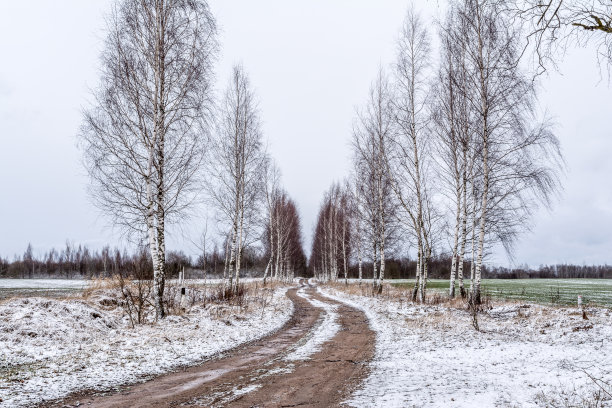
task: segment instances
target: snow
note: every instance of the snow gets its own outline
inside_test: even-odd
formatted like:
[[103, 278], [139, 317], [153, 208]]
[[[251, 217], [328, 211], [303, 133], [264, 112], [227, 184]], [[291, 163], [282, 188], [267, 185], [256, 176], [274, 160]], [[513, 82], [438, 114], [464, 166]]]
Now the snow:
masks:
[[285, 361], [290, 361], [307, 360], [312, 355], [320, 350], [322, 345], [333, 338], [339, 330], [340, 326], [338, 322], [337, 305], [327, 303], [311, 298], [305, 293], [304, 288], [300, 288], [296, 294], [308, 300], [314, 306], [323, 310], [322, 316], [311, 331], [295, 349], [285, 357]]
[[[470, 314], [466, 310], [439, 306], [417, 305], [392, 299], [383, 299], [350, 294], [331, 288], [324, 288], [323, 293], [333, 299], [344, 302], [365, 312], [377, 337], [375, 358], [370, 365], [371, 373], [346, 404], [358, 407], [464, 407], [487, 406], [509, 407], [570, 406], [585, 406], [597, 389], [581, 369], [591, 374], [608, 380], [612, 379], [612, 321], [608, 309], [588, 309], [589, 321], [584, 321], [576, 309], [538, 306], [521, 307], [516, 304], [505, 304], [479, 316], [481, 333], [472, 328]], [[550, 402], [557, 398], [563, 398], [563, 404]], [[612, 406], [609, 400], [599, 406]]]
[[43, 290], [48, 289], [84, 289], [89, 285], [90, 281], [77, 279], [12, 279], [2, 278], [0, 281], [0, 289], [39, 289]]
[[41, 298], [13, 299], [0, 304], [0, 407], [30, 406], [43, 401], [60, 398], [74, 391], [86, 389], [107, 390], [122, 384], [138, 382], [183, 366], [195, 364], [239, 345], [262, 337], [278, 329], [288, 321], [293, 311], [293, 304], [285, 295], [287, 287], [274, 290], [263, 311], [260, 303], [253, 303], [248, 309], [221, 305], [197, 306], [181, 316], [171, 316], [156, 324], [136, 326], [133, 330], [117, 308], [105, 307], [101, 297], [98, 304], [80, 300], [62, 300]]
[[[223, 278], [213, 277], [215, 278], [199, 279], [184, 279], [183, 282], [189, 286], [212, 285], [219, 285], [223, 283]], [[263, 282], [263, 278], [255, 277], [240, 277], [240, 283], [244, 284], [251, 283], [259, 282]], [[167, 279], [168, 284], [178, 284], [180, 281], [177, 279]], [[268, 279], [269, 281], [272, 279]]]

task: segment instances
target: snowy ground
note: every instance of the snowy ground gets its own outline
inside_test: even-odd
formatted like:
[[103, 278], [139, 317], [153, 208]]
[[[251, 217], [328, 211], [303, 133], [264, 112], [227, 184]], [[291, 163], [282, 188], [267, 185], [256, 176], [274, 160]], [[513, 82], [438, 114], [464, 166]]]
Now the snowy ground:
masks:
[[[377, 335], [376, 356], [371, 365], [371, 373], [362, 386], [346, 403], [358, 407], [538, 407], [543, 406], [582, 407], [593, 401], [598, 389], [587, 374], [610, 381], [612, 376], [612, 318], [608, 309], [590, 309], [588, 322], [575, 309], [501, 303], [480, 317], [480, 333], [471, 326], [471, 317], [467, 311], [450, 307], [417, 305], [391, 298], [372, 298], [325, 287], [321, 292], [333, 299], [343, 301], [364, 311]], [[612, 406], [608, 400], [597, 406]]]
[[0, 280], [0, 289], [77, 289], [84, 289], [90, 281], [78, 279], [8, 279], [4, 278]]
[[315, 307], [323, 309], [322, 317], [319, 320], [309, 335], [305, 337], [303, 344], [299, 344], [296, 348], [285, 357], [285, 360], [292, 361], [307, 360], [312, 355], [320, 350], [322, 345], [333, 338], [341, 328], [338, 322], [338, 315], [336, 311], [338, 306], [319, 301], [315, 299], [311, 299], [305, 292], [304, 288], [300, 288], [296, 294], [308, 300]]
[[281, 327], [289, 318], [293, 310], [292, 302], [285, 296], [286, 288], [279, 288], [269, 294], [264, 308], [260, 293], [249, 302], [249, 309], [219, 305], [196, 306], [182, 316], [170, 316], [158, 324], [137, 326], [133, 330], [119, 308], [108, 306], [104, 296], [93, 296], [87, 300], [62, 300], [43, 298], [18, 298], [0, 303], [0, 407], [30, 406], [43, 400], [56, 399], [81, 389], [107, 389], [126, 383], [137, 382], [182, 366], [194, 364], [245, 342], [259, 338]]
[[0, 279], [0, 301], [14, 297], [30, 297], [34, 296], [55, 297], [63, 297], [77, 295], [85, 289], [91, 281], [77, 279], [73, 280], [65, 279]]

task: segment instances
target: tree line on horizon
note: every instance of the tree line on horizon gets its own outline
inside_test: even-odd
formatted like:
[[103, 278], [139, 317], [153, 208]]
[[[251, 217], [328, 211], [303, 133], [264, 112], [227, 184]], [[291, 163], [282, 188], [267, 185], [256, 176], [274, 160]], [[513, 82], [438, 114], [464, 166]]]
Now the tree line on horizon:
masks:
[[[151, 280], [153, 272], [152, 259], [145, 245], [132, 250], [121, 248], [106, 246], [99, 250], [92, 250], [86, 245], [77, 245], [67, 241], [65, 246], [59, 250], [52, 248], [38, 256], [30, 243], [22, 255], [16, 255], [11, 259], [0, 256], [0, 278], [16, 278], [25, 279], [48, 278], [80, 279], [101, 278], [111, 278], [116, 275], [127, 277], [134, 275]], [[182, 250], [168, 250], [166, 257], [167, 277], [173, 279], [178, 278], [180, 272], [185, 271], [185, 278], [200, 279], [205, 277], [222, 278], [227, 257], [224, 248], [215, 243], [210, 251], [194, 256], [186, 255]], [[262, 276], [270, 258], [270, 249], [266, 246], [262, 248], [248, 247], [243, 254], [243, 272], [248, 276]], [[307, 276], [306, 260], [302, 253], [296, 250], [296, 255], [291, 259], [299, 276]], [[270, 276], [274, 279], [274, 268]]]
[[[40, 255], [35, 254], [30, 243], [21, 256], [15, 255], [12, 260], [0, 256], [0, 278], [18, 278], [22, 279], [41, 278], [87, 279], [92, 278], [110, 278], [118, 274], [126, 276], [136, 275], [150, 280], [153, 270], [150, 255], [145, 246], [133, 251], [105, 246], [100, 250], [91, 250], [85, 245], [77, 245], [67, 242], [65, 247], [59, 250], [52, 249]], [[535, 269], [526, 265], [512, 267], [492, 266], [484, 265], [482, 275], [484, 279], [516, 279], [557, 278], [574, 279], [579, 278], [602, 279], [612, 279], [612, 265], [578, 265], [566, 264], [541, 265]], [[223, 248], [218, 245], [213, 245], [212, 250], [194, 257], [186, 255], [183, 251], [167, 251], [167, 274], [170, 279], [179, 278], [179, 272], [184, 270], [186, 278], [202, 279], [205, 275], [212, 278], [223, 277], [226, 255]], [[270, 252], [250, 247], [243, 255], [243, 265], [245, 273], [249, 276], [263, 278], [270, 261]], [[392, 254], [387, 260], [387, 275], [389, 279], [414, 279], [417, 261], [408, 257], [400, 257], [396, 254]], [[450, 273], [451, 257], [447, 255], [436, 255], [430, 261], [430, 278], [435, 279], [447, 279]], [[295, 257], [295, 274], [300, 277], [312, 277], [316, 271], [308, 267], [306, 258], [297, 252], [301, 258]], [[359, 266], [352, 262], [347, 269], [347, 279], [359, 279]], [[373, 263], [363, 261], [361, 271], [364, 276], [372, 276]], [[466, 266], [470, 270], [469, 261]]]

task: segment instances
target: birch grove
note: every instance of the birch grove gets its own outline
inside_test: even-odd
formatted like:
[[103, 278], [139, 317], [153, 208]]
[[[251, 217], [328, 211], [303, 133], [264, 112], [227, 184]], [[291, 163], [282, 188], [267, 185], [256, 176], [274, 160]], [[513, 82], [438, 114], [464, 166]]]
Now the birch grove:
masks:
[[264, 271], [263, 280], [263, 284], [266, 285], [268, 276], [273, 268], [275, 258], [275, 248], [272, 237], [275, 225], [275, 210], [277, 198], [280, 194], [280, 171], [272, 160], [268, 158], [265, 162], [263, 170], [264, 180], [265, 210], [265, 224], [264, 228], [267, 229], [267, 236], [268, 238], [267, 245], [269, 252], [268, 262]]
[[518, 64], [520, 54], [518, 30], [508, 22], [498, 18], [500, 11], [493, 2], [468, 0], [457, 8], [457, 16], [461, 21], [462, 34], [453, 37], [460, 42], [460, 48], [465, 54], [467, 61], [466, 87], [476, 91], [467, 93], [469, 108], [473, 110], [476, 120], [476, 143], [480, 146], [478, 160], [480, 189], [478, 223], [472, 298], [475, 303], [480, 303], [481, 293], [481, 270], [487, 241], [500, 241], [509, 251], [519, 231], [528, 228], [528, 219], [538, 202], [549, 205], [551, 196], [558, 187], [557, 170], [559, 166], [560, 156], [559, 143], [547, 123], [539, 122], [534, 107], [536, 96], [534, 86]]
[[341, 276], [346, 282], [351, 254], [352, 219], [351, 214], [351, 192], [347, 190], [348, 185], [333, 184], [325, 195], [319, 211], [310, 259], [310, 266], [317, 278], [323, 281], [337, 281]]
[[107, 22], [107, 35], [101, 61], [101, 84], [93, 93], [93, 105], [85, 111], [80, 143], [86, 168], [91, 180], [91, 193], [97, 205], [114, 223], [138, 242], [146, 236], [153, 264], [154, 280], [154, 300], [157, 319], [165, 316], [163, 300], [166, 269], [166, 226], [181, 219], [192, 204], [199, 190], [199, 178], [211, 113], [212, 68], [217, 50], [215, 21], [205, 1], [152, 1], [124, 0], [115, 7]]
[[287, 282], [292, 282], [295, 275], [295, 270], [302, 270], [306, 264], [306, 258], [303, 252], [303, 245], [301, 235], [301, 223], [296, 204], [288, 196], [286, 192], [278, 189], [271, 199], [271, 206], [268, 220], [268, 224], [264, 235], [264, 243], [265, 251], [269, 256], [269, 262], [264, 273], [264, 285], [268, 269], [273, 278], [276, 280]]
[[440, 179], [443, 193], [447, 196], [452, 216], [449, 226], [452, 230], [451, 264], [449, 297], [455, 297], [456, 284], [458, 281], [460, 296], [465, 297], [467, 293], [465, 288], [464, 275], [465, 257], [468, 240], [468, 232], [472, 230], [473, 223], [468, 223], [469, 217], [475, 215], [474, 206], [471, 202], [474, 196], [475, 188], [473, 183], [475, 156], [478, 149], [473, 140], [474, 122], [473, 112], [469, 106], [468, 95], [474, 90], [466, 84], [467, 64], [464, 42], [455, 41], [455, 37], [461, 32], [462, 19], [457, 18], [456, 12], [451, 9], [440, 31], [441, 53], [437, 81], [434, 86], [435, 99], [432, 116], [434, 127], [438, 174]]
[[[552, 131], [551, 123], [536, 112], [536, 86], [521, 64], [522, 48], [521, 27], [511, 20], [496, 0], [458, 0], [451, 3], [446, 18], [439, 23], [439, 59], [433, 64], [429, 25], [410, 7], [399, 35], [397, 60], [391, 67], [392, 76], [387, 77], [382, 67], [372, 86], [364, 109], [359, 111], [352, 139], [354, 170], [350, 188], [353, 210], [347, 213], [355, 235], [351, 241], [355, 251], [358, 279], [362, 280], [364, 259], [370, 261], [375, 286], [380, 286], [385, 276], [385, 260], [390, 238], [401, 230], [401, 238], [396, 246], [415, 255], [416, 265], [413, 301], [426, 302], [429, 264], [434, 253], [450, 255], [448, 296], [454, 298], [458, 286], [459, 294], [477, 304], [481, 301], [481, 276], [485, 257], [499, 245], [511, 256], [514, 244], [521, 233], [529, 230], [533, 213], [540, 206], [549, 206], [560, 187], [559, 178], [563, 163], [558, 140]], [[336, 248], [330, 244], [336, 235], [336, 200], [332, 189], [322, 205], [313, 241], [314, 269], [325, 279], [337, 279]], [[470, 265], [470, 287], [466, 286], [468, 260]]]

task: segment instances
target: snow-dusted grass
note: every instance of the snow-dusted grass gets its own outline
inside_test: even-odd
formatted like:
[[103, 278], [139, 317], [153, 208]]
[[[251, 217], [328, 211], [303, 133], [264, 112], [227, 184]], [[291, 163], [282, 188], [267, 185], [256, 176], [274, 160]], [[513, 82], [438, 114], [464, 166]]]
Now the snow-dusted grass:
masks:
[[[206, 279], [185, 279], [183, 282], [187, 285], [192, 286], [215, 285], [219, 285], [223, 283], [223, 278], [208, 278]], [[263, 282], [263, 278], [241, 277], [240, 279], [240, 283], [247, 284], [258, 282]], [[170, 284], [176, 284], [180, 283], [178, 279], [169, 279], [166, 281]], [[268, 279], [269, 282], [272, 279]]]
[[320, 350], [322, 345], [333, 338], [336, 335], [340, 328], [337, 311], [338, 306], [312, 299], [306, 293], [302, 287], [296, 294], [308, 300], [315, 307], [323, 309], [324, 313], [315, 326], [311, 334], [305, 337], [305, 342], [301, 344], [284, 358], [288, 361], [308, 360], [312, 355]]
[[[347, 404], [358, 407], [491, 407], [586, 406], [588, 400], [593, 401], [597, 388], [581, 369], [592, 375], [608, 380], [612, 379], [612, 319], [608, 309], [589, 309], [589, 321], [584, 321], [576, 309], [548, 307], [535, 305], [525, 308], [518, 304], [500, 303], [491, 310], [480, 315], [480, 333], [472, 327], [470, 314], [464, 309], [444, 306], [414, 305], [401, 297], [385, 297], [373, 298], [359, 294], [354, 285], [350, 285], [352, 295], [341, 289], [326, 287], [321, 291], [328, 296], [363, 310], [377, 336], [375, 359], [371, 364], [371, 372], [361, 388], [355, 392]], [[598, 406], [612, 406], [609, 400]]]
[[136, 326], [133, 330], [119, 308], [107, 306], [108, 297], [92, 295], [89, 300], [64, 300], [37, 298], [8, 300], [0, 305], [0, 407], [30, 406], [45, 400], [60, 398], [72, 392], [84, 389], [108, 389], [121, 384], [137, 382], [182, 366], [196, 364], [207, 358], [244, 343], [261, 337], [281, 327], [291, 316], [293, 309], [292, 303], [285, 295], [287, 288], [278, 288], [273, 291], [267, 289], [250, 292], [246, 307], [210, 304], [205, 307], [197, 306], [180, 316], [171, 316], [156, 324]]

